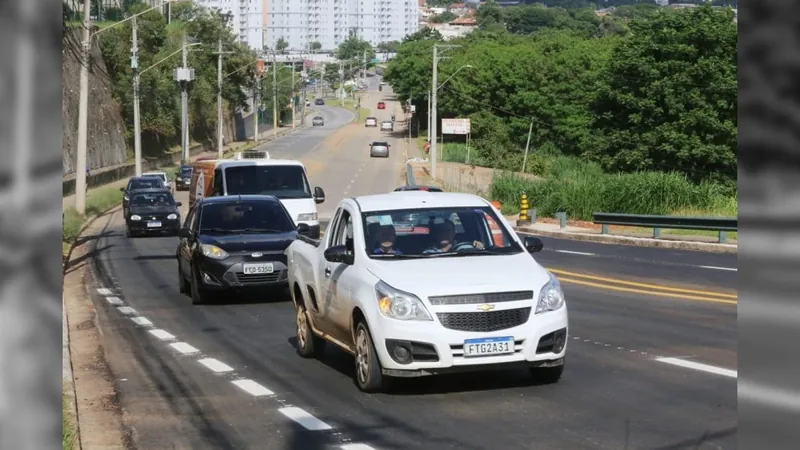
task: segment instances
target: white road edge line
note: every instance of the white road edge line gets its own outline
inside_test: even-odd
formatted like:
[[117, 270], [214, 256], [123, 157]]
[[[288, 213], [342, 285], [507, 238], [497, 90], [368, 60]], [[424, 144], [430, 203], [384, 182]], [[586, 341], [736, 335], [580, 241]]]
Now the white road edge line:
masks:
[[743, 401], [763, 406], [782, 409], [787, 412], [796, 413], [800, 412], [800, 394], [786, 389], [777, 388], [760, 384], [756, 384], [750, 381], [739, 380], [738, 385], [738, 396], [739, 402]]
[[296, 422], [308, 430], [313, 431], [328, 430], [333, 428], [326, 423], [318, 419], [309, 413], [302, 409], [297, 407], [286, 407], [279, 409], [279, 412], [290, 419]]
[[716, 266], [707, 266], [701, 265], [696, 267], [715, 270], [733, 271], [738, 272], [737, 268], [722, 267]]
[[188, 354], [199, 353], [198, 349], [184, 342], [176, 342], [169, 345], [173, 348], [183, 354]]
[[122, 305], [124, 304], [122, 300], [120, 298], [113, 296], [107, 296], [106, 299], [109, 304], [117, 306]]
[[143, 326], [153, 326], [153, 324], [151, 321], [144, 317], [132, 317], [131, 320], [138, 325]]
[[339, 448], [343, 450], [376, 450], [375, 448], [365, 444], [355, 443], [357, 444], [347, 444], [341, 445], [337, 448]]
[[677, 366], [695, 370], [702, 371], [732, 378], [738, 378], [738, 371], [704, 364], [671, 357], [658, 357], [654, 360], [661, 362]]
[[149, 330], [149, 333], [161, 340], [163, 341], [170, 340], [174, 340], [175, 336], [162, 329], [155, 329], [153, 330]]
[[135, 315], [137, 314], [136, 310], [130, 307], [126, 306], [121, 306], [117, 308], [120, 313], [127, 315]]
[[110, 296], [114, 293], [110, 290], [106, 288], [98, 288], [97, 291], [100, 295], [106, 296]]
[[236, 380], [232, 381], [232, 383], [246, 392], [256, 397], [261, 396], [270, 396], [275, 394], [272, 391], [250, 379], [243, 379], [241, 380]]
[[199, 362], [211, 370], [218, 373], [227, 372], [233, 371], [234, 369], [218, 360], [213, 358], [205, 358], [198, 361]]
[[577, 251], [561, 250], [553, 250], [556, 252], [561, 253], [578, 255], [587, 256], [596, 256], [596, 254], [595, 253], [581, 252]]

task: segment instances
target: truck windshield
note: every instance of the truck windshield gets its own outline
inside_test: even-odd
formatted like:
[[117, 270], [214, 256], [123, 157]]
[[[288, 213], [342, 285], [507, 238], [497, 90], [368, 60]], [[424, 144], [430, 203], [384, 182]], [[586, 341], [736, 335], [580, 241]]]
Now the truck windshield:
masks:
[[292, 199], [313, 198], [305, 172], [301, 166], [285, 165], [254, 165], [230, 167], [225, 169], [226, 195], [273, 195], [281, 199]]
[[519, 253], [524, 250], [511, 236], [492, 210], [487, 207], [466, 207], [462, 208], [434, 208], [368, 212], [362, 214], [366, 240], [366, 251], [371, 258], [379, 259], [429, 258], [455, 256], [476, 256]]
[[249, 234], [280, 233], [289, 232], [295, 229], [293, 221], [278, 202], [271, 201], [239, 201], [241, 202], [220, 203], [204, 205], [202, 212], [200, 224], [200, 232], [204, 234]]

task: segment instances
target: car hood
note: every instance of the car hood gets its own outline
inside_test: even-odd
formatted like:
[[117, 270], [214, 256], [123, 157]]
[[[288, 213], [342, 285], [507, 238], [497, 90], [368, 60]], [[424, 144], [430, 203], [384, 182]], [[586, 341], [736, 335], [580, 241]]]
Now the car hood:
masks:
[[143, 215], [154, 214], [168, 214], [173, 213], [178, 214], [178, 209], [175, 205], [167, 206], [140, 206], [130, 205], [129, 208], [131, 214]]
[[446, 257], [424, 259], [392, 260], [370, 260], [369, 271], [376, 277], [395, 288], [423, 297], [439, 295], [457, 295], [475, 293], [502, 292], [524, 290], [533, 290], [537, 293], [549, 280], [549, 274], [528, 252], [513, 255]]
[[229, 253], [256, 252], [273, 253], [283, 253], [288, 246], [296, 239], [297, 233], [294, 231], [284, 233], [264, 234], [219, 235], [202, 235], [199, 239], [201, 243], [206, 244], [214, 245], [224, 250]]

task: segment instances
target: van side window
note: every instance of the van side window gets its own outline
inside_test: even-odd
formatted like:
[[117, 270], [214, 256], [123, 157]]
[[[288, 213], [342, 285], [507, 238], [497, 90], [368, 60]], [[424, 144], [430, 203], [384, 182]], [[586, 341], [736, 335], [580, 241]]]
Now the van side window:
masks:
[[224, 191], [223, 192], [223, 187], [222, 172], [220, 168], [216, 168], [214, 172], [213, 187], [212, 196], [222, 196]]

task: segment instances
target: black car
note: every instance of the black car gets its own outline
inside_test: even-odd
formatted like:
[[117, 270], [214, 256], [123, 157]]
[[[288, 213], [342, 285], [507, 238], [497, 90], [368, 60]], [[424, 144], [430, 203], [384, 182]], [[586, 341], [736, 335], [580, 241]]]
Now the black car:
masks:
[[132, 194], [138, 191], [156, 189], [164, 189], [163, 184], [160, 179], [152, 177], [143, 177], [134, 177], [130, 178], [126, 187], [120, 189], [123, 193], [123, 200], [122, 204], [124, 217], [127, 217], [128, 213], [129, 201]]
[[312, 125], [315, 126], [324, 126], [324, 121], [323, 117], [319, 116], [315, 116], [312, 121]]
[[182, 165], [179, 169], [176, 174], [175, 184], [176, 190], [189, 190], [191, 183], [193, 167], [189, 165]]
[[314, 104], [317, 105], [323, 105], [325, 104], [323, 99], [319, 98], [317, 98], [314, 100]]
[[126, 228], [126, 236], [131, 237], [143, 234], [162, 234], [166, 233], [177, 236], [180, 228], [180, 214], [179, 209], [181, 202], [176, 202], [170, 190], [162, 187], [157, 189], [137, 190], [130, 194], [128, 210], [125, 214]]
[[300, 234], [307, 235], [310, 229], [307, 224], [299, 224], [296, 228], [290, 215], [277, 197], [270, 195], [229, 195], [231, 196], [208, 197], [196, 202], [188, 214], [180, 234], [180, 240], [176, 254], [178, 261], [178, 281], [180, 292], [191, 296], [193, 305], [205, 303], [211, 294], [230, 290], [239, 291], [272, 288], [284, 288], [288, 285], [286, 249]]

